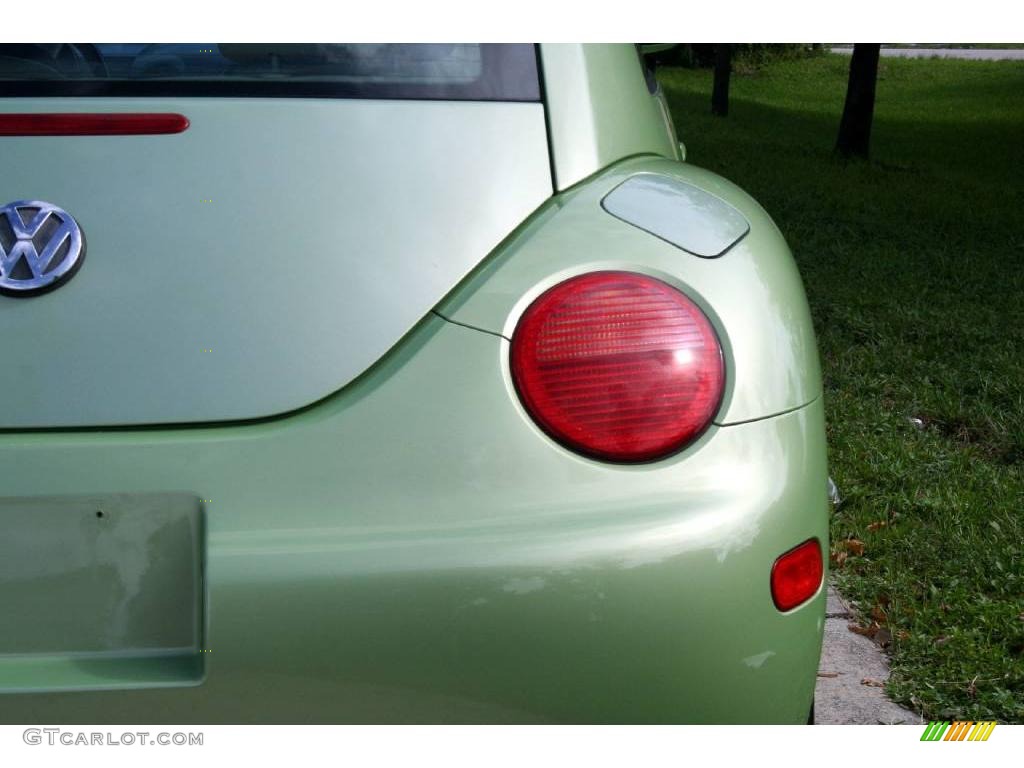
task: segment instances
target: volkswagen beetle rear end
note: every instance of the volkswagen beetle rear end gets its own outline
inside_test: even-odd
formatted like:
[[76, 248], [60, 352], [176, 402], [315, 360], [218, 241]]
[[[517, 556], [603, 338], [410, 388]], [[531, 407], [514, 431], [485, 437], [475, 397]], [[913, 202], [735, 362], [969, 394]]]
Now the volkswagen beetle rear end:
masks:
[[785, 241], [759, 204], [725, 179], [683, 162], [661, 93], [633, 45], [30, 45], [0, 46], [0, 569], [0, 718], [8, 722], [806, 722], [811, 707], [824, 618], [823, 555], [827, 550], [826, 458], [819, 364], [803, 288]]

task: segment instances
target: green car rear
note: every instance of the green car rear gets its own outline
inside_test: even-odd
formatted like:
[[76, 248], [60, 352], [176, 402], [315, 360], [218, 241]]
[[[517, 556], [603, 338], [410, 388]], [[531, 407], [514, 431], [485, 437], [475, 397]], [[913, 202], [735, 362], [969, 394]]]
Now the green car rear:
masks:
[[660, 91], [634, 45], [281, 46], [17, 46], [0, 51], [0, 329], [0, 609], [0, 717], [4, 722], [139, 723], [573, 722], [804, 723], [811, 709], [824, 620], [823, 553], [827, 553], [827, 469], [820, 375], [814, 336], [800, 279], [782, 235], [754, 200], [722, 178], [684, 163]]

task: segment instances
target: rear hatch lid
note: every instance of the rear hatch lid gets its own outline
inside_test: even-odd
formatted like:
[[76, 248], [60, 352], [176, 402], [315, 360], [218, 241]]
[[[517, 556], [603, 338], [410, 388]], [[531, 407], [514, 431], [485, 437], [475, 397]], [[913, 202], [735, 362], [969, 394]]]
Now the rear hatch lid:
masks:
[[[302, 407], [339, 389], [372, 365], [522, 220], [552, 193], [543, 109], [532, 46], [304, 46], [301, 55], [287, 48], [195, 45], [196, 52], [162, 45], [146, 54], [176, 71], [189, 71], [190, 58], [215, 55], [227, 62], [211, 76], [114, 77], [109, 71], [129, 71], [140, 53], [109, 54], [107, 78], [2, 79], [6, 58], [0, 54], [0, 94], [0, 117], [16, 113], [178, 113], [188, 118], [186, 131], [161, 135], [0, 135], [0, 206], [16, 201], [46, 201], [71, 215], [84, 237], [85, 258], [74, 276], [41, 295], [1, 294], [0, 428], [39, 428], [212, 422], [266, 417]], [[0, 222], [0, 245], [9, 256], [19, 238]], [[280, 74], [289, 61], [311, 62], [302, 77]], [[262, 72], [277, 66], [277, 79]]]

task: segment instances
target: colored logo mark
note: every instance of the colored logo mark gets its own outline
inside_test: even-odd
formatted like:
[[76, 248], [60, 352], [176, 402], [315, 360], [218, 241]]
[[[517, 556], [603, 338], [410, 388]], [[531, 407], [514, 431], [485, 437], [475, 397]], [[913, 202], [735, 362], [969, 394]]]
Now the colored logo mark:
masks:
[[987, 741], [997, 723], [993, 721], [974, 722], [970, 721], [955, 721], [951, 723], [947, 721], [930, 721], [920, 739], [924, 741]]

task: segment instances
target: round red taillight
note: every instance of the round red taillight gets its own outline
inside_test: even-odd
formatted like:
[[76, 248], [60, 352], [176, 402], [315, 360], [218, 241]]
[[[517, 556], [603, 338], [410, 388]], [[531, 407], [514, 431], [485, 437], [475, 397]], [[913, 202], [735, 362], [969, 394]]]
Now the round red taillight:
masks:
[[667, 456], [694, 440], [710, 423], [720, 403], [724, 386], [724, 367], [721, 349], [712, 325], [698, 307], [680, 291], [653, 277], [627, 272], [596, 272], [569, 279], [547, 291], [532, 303], [518, 323], [511, 342], [511, 370], [515, 386], [528, 412], [549, 435], [572, 450], [597, 458], [623, 462], [649, 461]]

